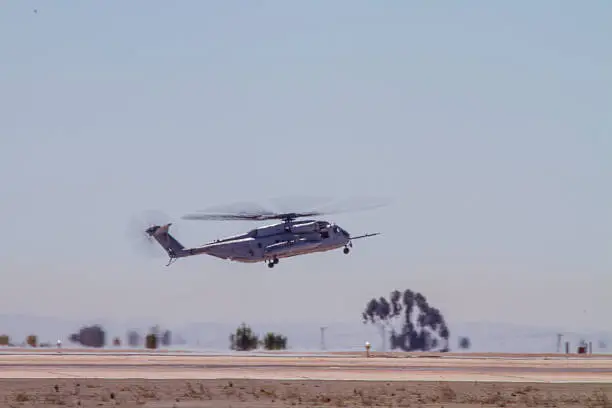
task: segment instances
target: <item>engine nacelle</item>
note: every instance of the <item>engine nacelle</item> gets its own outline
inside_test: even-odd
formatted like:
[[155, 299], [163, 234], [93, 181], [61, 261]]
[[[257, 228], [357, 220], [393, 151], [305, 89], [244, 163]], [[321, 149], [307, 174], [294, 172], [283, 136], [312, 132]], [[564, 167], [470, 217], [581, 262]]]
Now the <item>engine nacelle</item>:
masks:
[[302, 234], [307, 233], [318, 232], [320, 231], [319, 224], [316, 222], [307, 222], [309, 223], [295, 224], [290, 227], [291, 232], [295, 234]]

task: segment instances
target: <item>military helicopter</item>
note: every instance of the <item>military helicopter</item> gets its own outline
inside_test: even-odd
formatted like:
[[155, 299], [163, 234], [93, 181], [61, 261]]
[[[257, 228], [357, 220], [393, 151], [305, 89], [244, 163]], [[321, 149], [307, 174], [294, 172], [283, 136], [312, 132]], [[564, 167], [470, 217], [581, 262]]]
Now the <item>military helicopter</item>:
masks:
[[381, 233], [369, 233], [356, 236], [352, 236], [344, 229], [335, 223], [330, 221], [308, 218], [345, 211], [326, 211], [290, 212], [279, 213], [262, 210], [256, 211], [218, 212], [214, 213], [198, 212], [185, 215], [180, 218], [187, 220], [232, 221], [242, 220], [247, 221], [259, 221], [280, 220], [275, 223], [258, 227], [242, 234], [226, 237], [197, 247], [187, 248], [169, 233], [169, 229], [172, 223], [161, 225], [152, 225], [144, 230], [149, 239], [153, 239], [163, 248], [170, 258], [167, 267], [178, 259], [203, 254], [223, 259], [244, 263], [265, 262], [270, 269], [278, 264], [280, 259], [334, 250], [342, 248], [344, 253], [348, 254], [354, 240], [375, 236]]

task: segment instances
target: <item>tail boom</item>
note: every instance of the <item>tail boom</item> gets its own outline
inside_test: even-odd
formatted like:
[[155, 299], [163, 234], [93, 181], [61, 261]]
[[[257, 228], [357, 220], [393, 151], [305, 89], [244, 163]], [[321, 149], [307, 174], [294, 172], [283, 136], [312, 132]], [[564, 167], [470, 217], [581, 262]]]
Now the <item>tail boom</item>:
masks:
[[159, 244], [167, 253], [170, 256], [171, 260], [177, 258], [184, 257], [190, 255], [190, 252], [186, 250], [184, 246], [178, 241], [168, 232], [169, 228], [172, 224], [171, 223], [161, 226], [153, 226], [149, 228], [144, 232], [148, 233], [146, 234], [156, 240]]

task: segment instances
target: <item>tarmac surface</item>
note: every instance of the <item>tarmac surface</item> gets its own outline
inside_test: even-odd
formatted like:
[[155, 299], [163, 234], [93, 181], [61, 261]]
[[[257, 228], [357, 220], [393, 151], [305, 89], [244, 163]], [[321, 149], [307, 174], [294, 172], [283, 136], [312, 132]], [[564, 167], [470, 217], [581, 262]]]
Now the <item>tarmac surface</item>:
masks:
[[471, 355], [467, 353], [461, 356], [436, 356], [394, 355], [365, 357], [363, 353], [315, 354], [311, 355], [271, 354], [245, 355], [210, 355], [186, 353], [126, 352], [59, 351], [47, 350], [46, 352], [6, 351], [0, 354], [0, 378], [41, 379], [74, 379], [78, 378], [119, 379], [152, 379], [159, 380], [182, 379], [326, 380], [347, 381], [470, 381], [487, 382], [612, 383], [612, 357], [606, 356], [520, 356]]

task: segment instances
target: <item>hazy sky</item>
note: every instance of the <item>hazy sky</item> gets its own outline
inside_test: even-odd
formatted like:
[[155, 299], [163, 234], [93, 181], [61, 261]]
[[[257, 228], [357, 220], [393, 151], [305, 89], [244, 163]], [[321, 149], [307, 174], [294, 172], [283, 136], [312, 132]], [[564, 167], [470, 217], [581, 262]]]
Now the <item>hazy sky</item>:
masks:
[[[508, 1], [504, 2], [366, 1], [111, 1], [38, 1], [4, 1], [0, 10], [0, 170], [2, 215], [0, 309], [5, 313], [118, 318], [150, 314], [169, 321], [307, 320], [324, 322], [356, 319], [369, 298], [408, 288], [422, 292], [451, 322], [476, 320], [612, 328], [609, 315], [612, 306], [612, 4], [607, 1]], [[381, 236], [357, 242], [349, 257], [340, 251], [285, 260], [271, 271], [263, 264], [237, 264], [205, 256], [182, 260], [166, 269], [166, 258], [144, 258], [125, 234], [132, 216], [148, 208], [160, 209], [176, 219], [184, 213], [219, 204], [294, 195], [344, 197], [359, 195], [392, 197], [395, 201], [384, 209], [329, 217], [353, 233], [381, 231]], [[255, 227], [253, 223], [177, 221], [176, 237], [188, 246]]]

